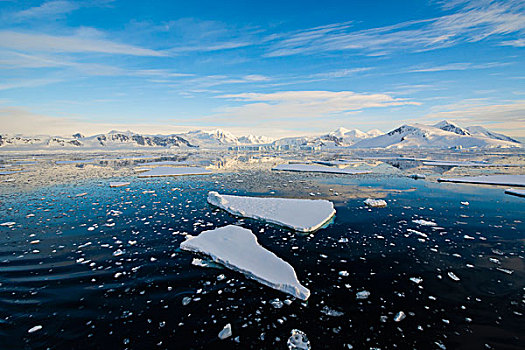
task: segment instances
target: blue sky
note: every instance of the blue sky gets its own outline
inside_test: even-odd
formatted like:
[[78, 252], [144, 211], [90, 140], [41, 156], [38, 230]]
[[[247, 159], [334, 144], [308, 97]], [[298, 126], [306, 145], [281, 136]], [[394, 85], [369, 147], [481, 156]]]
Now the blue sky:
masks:
[[524, 0], [489, 1], [279, 1], [202, 1], [198, 2], [109, 0], [75, 1], [18, 1], [0, 0], [0, 133], [49, 134], [65, 135], [78, 131], [89, 134], [117, 129], [156, 133], [168, 133], [196, 129], [224, 128], [238, 135], [250, 133], [278, 137], [326, 132], [338, 127], [389, 130], [403, 123], [433, 123], [443, 119], [455, 121], [462, 125], [480, 125], [518, 137], [525, 136], [525, 8]]

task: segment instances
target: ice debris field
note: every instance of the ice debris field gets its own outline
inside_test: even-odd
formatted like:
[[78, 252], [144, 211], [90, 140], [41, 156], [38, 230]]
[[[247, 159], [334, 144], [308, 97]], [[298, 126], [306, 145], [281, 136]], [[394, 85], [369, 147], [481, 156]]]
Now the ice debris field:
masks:
[[[333, 167], [310, 164], [300, 171], [270, 171], [285, 161], [271, 158], [204, 159], [140, 157], [114, 160], [86, 156], [86, 160], [40, 160], [4, 167], [22, 172], [5, 175], [0, 194], [0, 344], [6, 348], [76, 348], [80, 344], [119, 348], [179, 348], [294, 349], [342, 348], [351, 349], [425, 348], [452, 349], [468, 344], [473, 348], [518, 348], [524, 343], [525, 281], [523, 234], [524, 199], [520, 197], [522, 174], [499, 174], [500, 168], [458, 166], [459, 170], [443, 170], [439, 166], [413, 167], [418, 162], [397, 156], [365, 161], [370, 172], [360, 165], [348, 175]], [[49, 181], [58, 177], [64, 181], [33, 188], [17, 187], [38, 180], [40, 170]], [[482, 177], [483, 184], [437, 183], [437, 178], [473, 180]], [[147, 166], [159, 176], [145, 177], [134, 169]], [[321, 161], [333, 166], [346, 166], [335, 157]], [[310, 172], [311, 166], [330, 169], [334, 172]], [[253, 162], [267, 162], [260, 168], [253, 168]], [[425, 174], [417, 182], [410, 174]]]

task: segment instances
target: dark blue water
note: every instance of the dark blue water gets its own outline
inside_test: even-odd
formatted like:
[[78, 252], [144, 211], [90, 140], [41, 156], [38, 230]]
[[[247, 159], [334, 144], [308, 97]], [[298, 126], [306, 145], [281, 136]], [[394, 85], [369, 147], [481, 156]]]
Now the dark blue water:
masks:
[[[313, 349], [355, 348], [480, 349], [521, 349], [525, 343], [524, 199], [504, 195], [502, 189], [463, 185], [437, 184], [387, 176], [357, 177], [286, 175], [294, 179], [341, 185], [357, 185], [409, 191], [388, 194], [388, 208], [368, 209], [362, 205], [363, 199], [338, 198], [336, 204], [337, 215], [332, 224], [314, 234], [304, 235], [252, 220], [242, 220], [210, 207], [205, 200], [209, 189], [225, 193], [270, 194], [245, 192], [227, 175], [147, 180], [133, 179], [129, 188], [109, 189], [107, 182], [89, 181], [2, 196], [0, 204], [0, 222], [15, 221], [14, 227], [0, 227], [0, 349], [57, 349], [112, 348], [149, 349], [224, 348], [283, 349], [292, 329], [297, 328], [308, 334]], [[261, 244], [294, 266], [300, 281], [313, 292], [308, 302], [301, 302], [226, 269], [196, 267], [191, 264], [194, 255], [177, 249], [186, 235], [234, 223], [252, 229]], [[216, 335], [228, 323], [232, 323], [233, 337], [220, 341]], [[413, 223], [416, 218], [437, 222], [439, 229]], [[276, 298], [293, 302], [276, 309], [270, 302]], [[252, 172], [241, 176], [245, 182], [258, 181]], [[370, 291], [368, 299], [358, 300], [355, 293]], [[394, 318], [401, 310], [407, 317], [396, 323]], [[193, 299], [188, 305], [181, 304], [184, 297]], [[460, 279], [455, 281], [447, 275], [450, 271]], [[35, 325], [43, 328], [28, 333]], [[419, 285], [409, 278], [422, 279]]]

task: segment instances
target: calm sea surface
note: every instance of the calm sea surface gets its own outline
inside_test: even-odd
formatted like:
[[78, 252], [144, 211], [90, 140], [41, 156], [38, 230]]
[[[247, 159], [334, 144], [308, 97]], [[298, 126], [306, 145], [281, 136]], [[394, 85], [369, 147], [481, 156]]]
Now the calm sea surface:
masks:
[[[393, 176], [368, 176], [364, 177], [285, 175], [289, 191], [297, 184], [312, 181], [327, 187], [344, 185], [397, 190], [387, 193], [388, 208], [369, 209], [363, 206], [363, 199], [335, 198], [336, 216], [331, 224], [311, 235], [303, 235], [258, 221], [237, 218], [209, 206], [206, 201], [207, 191], [216, 190], [222, 193], [279, 196], [279, 191], [243, 191], [238, 184], [258, 181], [257, 173], [240, 173], [234, 182], [229, 174], [197, 177], [150, 179], [132, 179], [129, 188], [110, 189], [106, 181], [86, 181], [0, 197], [0, 222], [17, 222], [12, 227], [0, 227], [0, 349], [190, 349], [194, 348], [285, 349], [291, 330], [296, 328], [306, 333], [314, 349], [525, 349], [525, 199], [506, 195], [501, 188], [432, 183]], [[252, 229], [261, 244], [294, 266], [300, 281], [313, 292], [308, 302], [304, 302], [259, 284], [229, 269], [192, 266], [193, 254], [178, 249], [186, 234], [195, 234], [228, 224], [236, 224]], [[224, 341], [216, 336], [228, 322], [232, 324], [233, 336]], [[436, 222], [437, 226], [423, 226], [412, 222], [419, 219]], [[357, 299], [356, 293], [369, 291], [368, 299]], [[304, 198], [305, 189], [297, 185], [297, 194]]]

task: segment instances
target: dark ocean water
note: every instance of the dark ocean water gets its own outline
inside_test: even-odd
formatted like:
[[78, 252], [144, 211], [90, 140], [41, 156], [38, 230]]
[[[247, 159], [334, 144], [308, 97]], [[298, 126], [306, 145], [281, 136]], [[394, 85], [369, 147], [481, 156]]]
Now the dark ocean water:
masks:
[[[327, 175], [313, 178], [329, 186], [345, 184], [406, 190], [414, 190], [388, 194], [388, 208], [370, 209], [363, 206], [363, 199], [341, 199], [335, 203], [337, 212], [335, 219], [329, 226], [311, 235], [304, 235], [253, 220], [235, 218], [206, 204], [206, 195], [209, 189], [231, 194], [271, 194], [239, 192], [226, 174], [209, 177], [190, 177], [169, 179], [133, 179], [129, 188], [108, 189], [107, 182], [89, 181], [3, 196], [0, 200], [0, 222], [15, 221], [14, 227], [0, 227], [0, 349], [178, 349], [221, 348], [286, 349], [291, 330], [297, 328], [308, 334], [313, 349], [446, 349], [525, 349], [525, 199], [504, 195], [501, 188], [432, 183], [388, 176], [346, 177]], [[191, 264], [194, 255], [178, 250], [185, 234], [194, 234], [228, 224], [238, 224], [253, 230], [261, 244], [294, 266], [300, 281], [313, 292], [306, 303], [247, 279], [243, 275], [226, 269], [197, 267]], [[224, 341], [216, 336], [228, 322], [232, 324], [233, 336]], [[417, 219], [435, 221], [439, 228], [412, 223]], [[370, 292], [368, 299], [356, 299], [356, 292]], [[407, 317], [398, 322], [393, 319], [401, 310]], [[291, 177], [311, 181], [309, 177], [298, 174]], [[258, 181], [251, 173], [243, 181]], [[281, 306], [275, 299], [293, 301]], [[182, 305], [184, 297], [192, 298], [188, 305]], [[43, 327], [30, 333], [34, 326]]]

